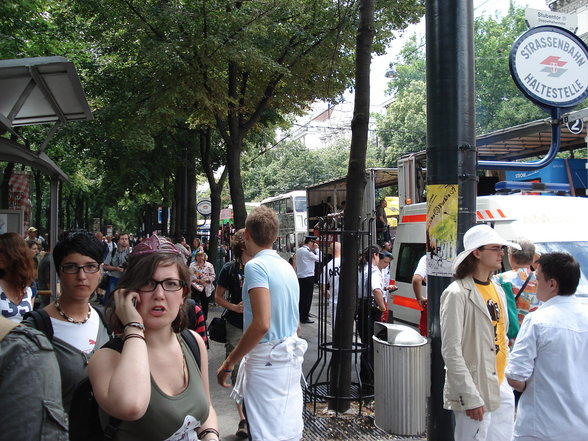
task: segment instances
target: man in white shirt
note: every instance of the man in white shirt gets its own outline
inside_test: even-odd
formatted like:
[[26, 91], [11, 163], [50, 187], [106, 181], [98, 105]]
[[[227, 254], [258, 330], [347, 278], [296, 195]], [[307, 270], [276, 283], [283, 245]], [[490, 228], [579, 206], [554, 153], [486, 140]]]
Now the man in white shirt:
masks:
[[427, 293], [426, 289], [427, 277], [427, 253], [420, 258], [412, 279], [412, 286], [415, 297], [422, 309], [419, 325], [419, 330], [422, 335], [426, 337], [428, 332], [427, 325], [428, 327], [427, 319]]
[[398, 289], [395, 285], [390, 285], [390, 264], [393, 257], [391, 253], [382, 249], [379, 255], [379, 259], [378, 268], [381, 274], [381, 281], [382, 291], [384, 299], [386, 306], [386, 310], [380, 315], [379, 321], [388, 322], [389, 315], [388, 302], [388, 294]]
[[557, 252], [544, 254], [539, 258], [536, 273], [538, 299], [544, 303], [536, 310], [525, 317], [515, 343], [506, 372], [509, 384], [522, 393], [518, 408], [513, 440], [518, 441], [540, 440], [545, 441], [585, 441], [588, 437], [588, 384], [585, 373], [588, 356], [588, 306], [581, 303], [574, 294], [580, 279], [580, 268], [578, 263], [571, 255]]
[[319, 262], [320, 254], [316, 236], [309, 235], [305, 237], [304, 243], [296, 252], [296, 271], [300, 289], [299, 312], [300, 318], [300, 322], [304, 324], [310, 324], [314, 323], [309, 316], [312, 300], [314, 285], [315, 267], [315, 263]]

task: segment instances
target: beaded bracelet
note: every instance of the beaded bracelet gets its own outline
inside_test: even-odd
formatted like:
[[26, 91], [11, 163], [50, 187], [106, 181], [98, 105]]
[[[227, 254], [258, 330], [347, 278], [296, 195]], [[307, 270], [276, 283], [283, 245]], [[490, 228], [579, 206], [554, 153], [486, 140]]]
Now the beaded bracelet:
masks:
[[220, 440], [220, 436], [219, 431], [213, 428], [206, 428], [198, 434], [198, 437], [201, 441], [206, 435], [211, 433], [216, 435], [217, 439]]
[[124, 326], [123, 332], [126, 331], [127, 328], [132, 327], [145, 331], [145, 327], [142, 323], [136, 322], [130, 322], [125, 325]]
[[127, 341], [129, 339], [134, 338], [138, 338], [143, 340], [144, 341], [145, 341], [145, 337], [142, 335], [134, 333], [126, 335], [125, 336], [123, 339], [123, 343]]

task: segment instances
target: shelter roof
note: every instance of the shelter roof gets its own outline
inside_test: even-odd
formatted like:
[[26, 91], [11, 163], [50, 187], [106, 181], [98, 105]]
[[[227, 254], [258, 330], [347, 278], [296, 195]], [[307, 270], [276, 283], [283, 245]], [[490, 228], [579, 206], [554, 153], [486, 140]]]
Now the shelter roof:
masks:
[[[43, 171], [51, 176], [57, 176], [62, 179], [67, 179], [65, 173], [43, 152], [59, 126], [67, 122], [93, 119], [92, 115], [74, 65], [63, 56], [0, 60], [0, 128], [11, 133], [19, 142], [0, 137], [0, 160], [21, 163]], [[16, 127], [44, 123], [55, 123], [38, 151], [31, 150], [28, 141], [13, 129]]]
[[[486, 160], [511, 161], [542, 156], [547, 153], [551, 145], [551, 120], [549, 119], [538, 120], [489, 133], [478, 137], [476, 142], [480, 160]], [[567, 113], [562, 120], [574, 121], [581, 118], [584, 122], [584, 127], [580, 134], [574, 134], [566, 127], [565, 122], [560, 128], [561, 138], [560, 151], [567, 151], [586, 148], [587, 127], [588, 119], [588, 108]]]

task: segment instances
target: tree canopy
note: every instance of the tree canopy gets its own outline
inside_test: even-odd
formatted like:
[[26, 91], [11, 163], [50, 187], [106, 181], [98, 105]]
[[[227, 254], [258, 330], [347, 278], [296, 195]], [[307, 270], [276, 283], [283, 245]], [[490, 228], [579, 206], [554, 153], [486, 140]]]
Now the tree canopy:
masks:
[[[118, 219], [107, 219], [109, 223], [139, 224], [143, 204], [177, 205], [178, 191], [178, 160], [188, 170], [216, 170], [227, 165], [231, 197], [237, 212], [245, 199], [241, 179], [241, 157], [275, 126], [286, 123], [285, 116], [302, 112], [310, 102], [318, 98], [334, 100], [353, 83], [356, 33], [360, 3], [356, 0], [295, 0], [250, 1], [84, 0], [6, 0], [0, 10], [7, 19], [0, 27], [4, 39], [0, 46], [3, 58], [46, 55], [64, 55], [76, 64], [95, 118], [94, 122], [72, 125], [59, 133], [50, 146], [49, 153], [64, 162], [64, 169], [80, 171], [74, 175], [90, 179], [93, 192], [88, 193], [83, 179], [74, 183], [76, 196], [83, 192], [88, 203], [84, 218], [74, 223], [87, 223], [89, 218], [120, 214]], [[399, 2], [376, 1], [374, 52], [382, 53], [396, 31], [419, 19], [424, 9], [422, 0]], [[223, 184], [211, 181], [214, 192], [219, 193]]]
[[[511, 47], [518, 36], [526, 30], [524, 10], [511, 5], [508, 14], [502, 17], [482, 16], [475, 19], [475, 53], [476, 123], [477, 133], [481, 134], [527, 122], [545, 116], [544, 112], [523, 96], [511, 79], [508, 62]], [[378, 133], [386, 147], [385, 160], [387, 166], [393, 166], [400, 157], [407, 153], [426, 149], [426, 57], [423, 40], [413, 36], [404, 45], [397, 58], [395, 65], [397, 77], [390, 81], [387, 92], [395, 96], [394, 102], [388, 107], [386, 114], [378, 117]]]

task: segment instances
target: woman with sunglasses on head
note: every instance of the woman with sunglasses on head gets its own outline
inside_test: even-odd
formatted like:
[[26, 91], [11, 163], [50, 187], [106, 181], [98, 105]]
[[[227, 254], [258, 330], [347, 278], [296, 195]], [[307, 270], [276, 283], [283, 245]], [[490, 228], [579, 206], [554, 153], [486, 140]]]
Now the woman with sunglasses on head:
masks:
[[4, 317], [18, 323], [20, 322], [26, 313], [32, 311], [34, 303], [31, 286], [36, 276], [36, 268], [29, 248], [24, 240], [17, 233], [6, 233], [0, 235], [0, 314]]
[[43, 331], [52, 342], [61, 371], [63, 404], [65, 411], [69, 412], [74, 391], [81, 382], [87, 378], [87, 364], [94, 351], [108, 341], [110, 336], [99, 312], [90, 305], [90, 298], [100, 282], [102, 274], [101, 268], [103, 251], [102, 243], [90, 231], [79, 230], [63, 232], [53, 251], [53, 257], [60, 283], [61, 291], [59, 297], [42, 310], [34, 311], [26, 316], [24, 323]]
[[96, 399], [101, 408], [101, 417], [105, 426], [108, 419], [120, 419], [113, 440], [191, 440], [218, 441], [217, 418], [209, 397], [207, 350], [201, 337], [189, 330], [197, 345], [197, 351], [191, 350], [184, 332], [186, 318], [183, 304], [189, 293], [190, 274], [179, 251], [172, 243], [155, 235], [135, 247], [129, 258], [129, 265], [118, 286], [108, 307], [116, 338], [96, 353], [89, 366], [89, 373]]

